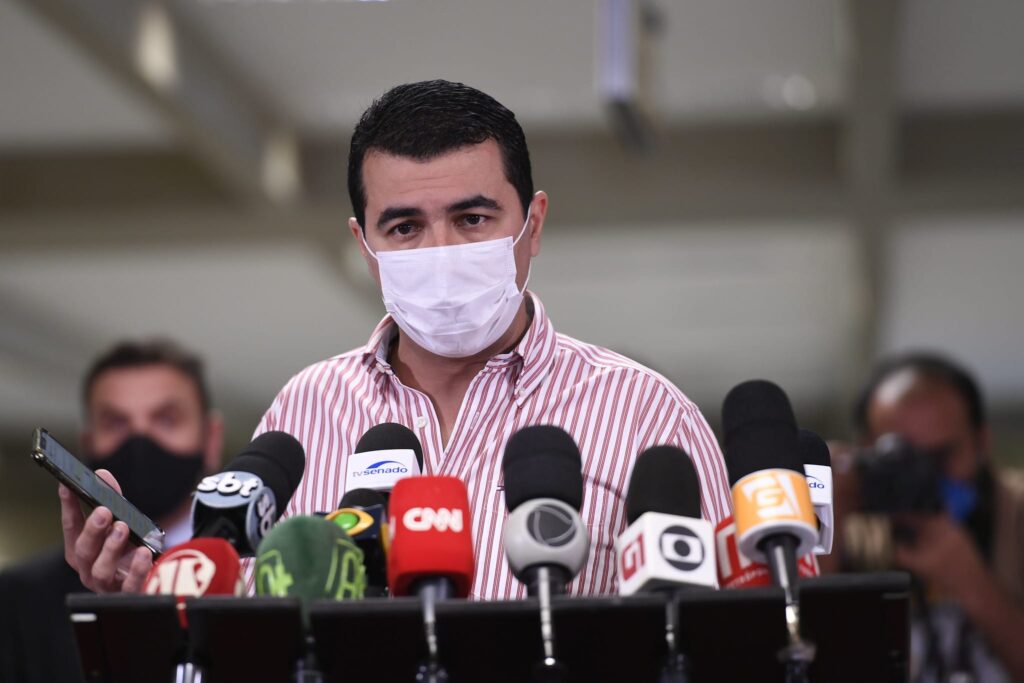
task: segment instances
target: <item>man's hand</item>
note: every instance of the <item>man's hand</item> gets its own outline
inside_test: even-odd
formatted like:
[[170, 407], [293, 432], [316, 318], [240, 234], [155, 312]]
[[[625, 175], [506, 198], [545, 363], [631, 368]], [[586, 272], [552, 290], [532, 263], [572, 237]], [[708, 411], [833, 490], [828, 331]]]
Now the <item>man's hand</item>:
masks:
[[[128, 526], [122, 521], [113, 522], [112, 513], [105, 507], [95, 508], [86, 520], [83, 515], [78, 498], [66, 487], [60, 484], [59, 491], [66, 562], [77, 571], [84, 586], [97, 593], [114, 592], [140, 592], [145, 577], [152, 565], [152, 555], [149, 549], [130, 544]], [[120, 493], [120, 486], [108, 471], [101, 469], [96, 472], [98, 476]]]
[[959, 600], [987, 579], [987, 571], [976, 547], [963, 528], [946, 515], [910, 516], [900, 516], [900, 523], [913, 529], [916, 537], [912, 543], [897, 543], [895, 547], [895, 560], [902, 567], [912, 572], [950, 597]]

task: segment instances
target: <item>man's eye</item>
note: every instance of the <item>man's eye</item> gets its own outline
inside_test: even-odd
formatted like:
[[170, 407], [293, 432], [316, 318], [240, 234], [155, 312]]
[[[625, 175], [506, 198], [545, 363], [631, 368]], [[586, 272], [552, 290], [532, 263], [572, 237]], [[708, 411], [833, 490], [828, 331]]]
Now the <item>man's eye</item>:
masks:
[[400, 236], [407, 236], [413, 232], [414, 228], [413, 224], [407, 223], [395, 225], [389, 232], [392, 234], [396, 234]]
[[464, 222], [471, 226], [477, 226], [482, 225], [486, 221], [486, 217], [481, 215], [471, 214], [464, 217]]

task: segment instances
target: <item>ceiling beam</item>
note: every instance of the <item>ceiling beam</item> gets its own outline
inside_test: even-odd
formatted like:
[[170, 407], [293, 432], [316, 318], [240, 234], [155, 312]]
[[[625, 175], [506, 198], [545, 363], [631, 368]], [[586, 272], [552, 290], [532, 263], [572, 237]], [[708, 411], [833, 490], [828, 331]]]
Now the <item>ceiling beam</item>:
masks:
[[302, 188], [295, 132], [283, 116], [193, 30], [176, 16], [168, 3], [157, 0], [19, 0], [27, 9], [56, 29], [127, 88], [149, 102], [191, 153], [231, 194], [248, 201], [275, 204], [291, 202], [301, 197]]
[[858, 362], [850, 363], [846, 383], [847, 393], [852, 395], [858, 382], [873, 362], [878, 349], [880, 321], [887, 298], [885, 235], [893, 228], [899, 150], [898, 125], [899, 121], [897, 83], [902, 7], [902, 0], [845, 0], [846, 49], [846, 100], [839, 154], [842, 177], [850, 198], [850, 217], [859, 237], [862, 284], [864, 295], [860, 322], [861, 336]]

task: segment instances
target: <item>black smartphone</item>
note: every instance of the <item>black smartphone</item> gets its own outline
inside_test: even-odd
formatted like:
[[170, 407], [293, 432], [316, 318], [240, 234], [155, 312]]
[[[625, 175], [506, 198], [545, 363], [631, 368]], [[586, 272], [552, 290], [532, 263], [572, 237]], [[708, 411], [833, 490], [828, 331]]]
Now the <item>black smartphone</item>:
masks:
[[96, 475], [93, 471], [74, 456], [43, 428], [37, 428], [34, 434], [31, 458], [72, 491], [91, 508], [102, 506], [110, 510], [114, 519], [124, 522], [129, 528], [130, 538], [135, 544], [147, 547], [156, 557], [164, 550], [164, 532], [150, 519], [131, 503]]

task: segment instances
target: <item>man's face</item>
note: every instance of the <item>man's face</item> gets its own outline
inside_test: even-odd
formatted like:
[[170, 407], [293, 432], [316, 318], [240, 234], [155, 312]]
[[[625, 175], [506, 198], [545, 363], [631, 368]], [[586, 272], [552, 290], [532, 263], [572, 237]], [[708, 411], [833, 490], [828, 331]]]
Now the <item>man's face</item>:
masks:
[[196, 386], [185, 374], [170, 366], [154, 364], [146, 366], [112, 369], [101, 373], [94, 382], [87, 406], [88, 423], [82, 439], [94, 458], [101, 459], [112, 454], [129, 435], [146, 435], [173, 453], [187, 455], [207, 451], [210, 436], [206, 416], [203, 412]]
[[872, 441], [885, 433], [896, 433], [907, 439], [912, 445], [926, 452], [943, 453], [946, 458], [945, 475], [965, 482], [973, 477], [986, 447], [987, 436], [972, 427], [965, 402], [954, 389], [940, 382], [919, 376], [910, 371], [893, 375], [878, 387], [869, 405], [868, 422]]
[[[494, 140], [459, 149], [425, 161], [370, 151], [363, 162], [363, 181], [367, 201], [365, 213], [365, 240], [374, 252], [453, 245], [518, 236], [525, 220], [518, 194], [505, 175], [500, 149]], [[531, 202], [530, 223], [515, 250], [518, 287], [524, 286], [530, 258], [539, 253], [541, 231], [547, 207], [547, 197], [539, 191]], [[364, 252], [367, 262], [378, 283], [380, 278], [376, 260]], [[350, 218], [349, 226], [356, 239], [360, 239], [361, 226]]]

